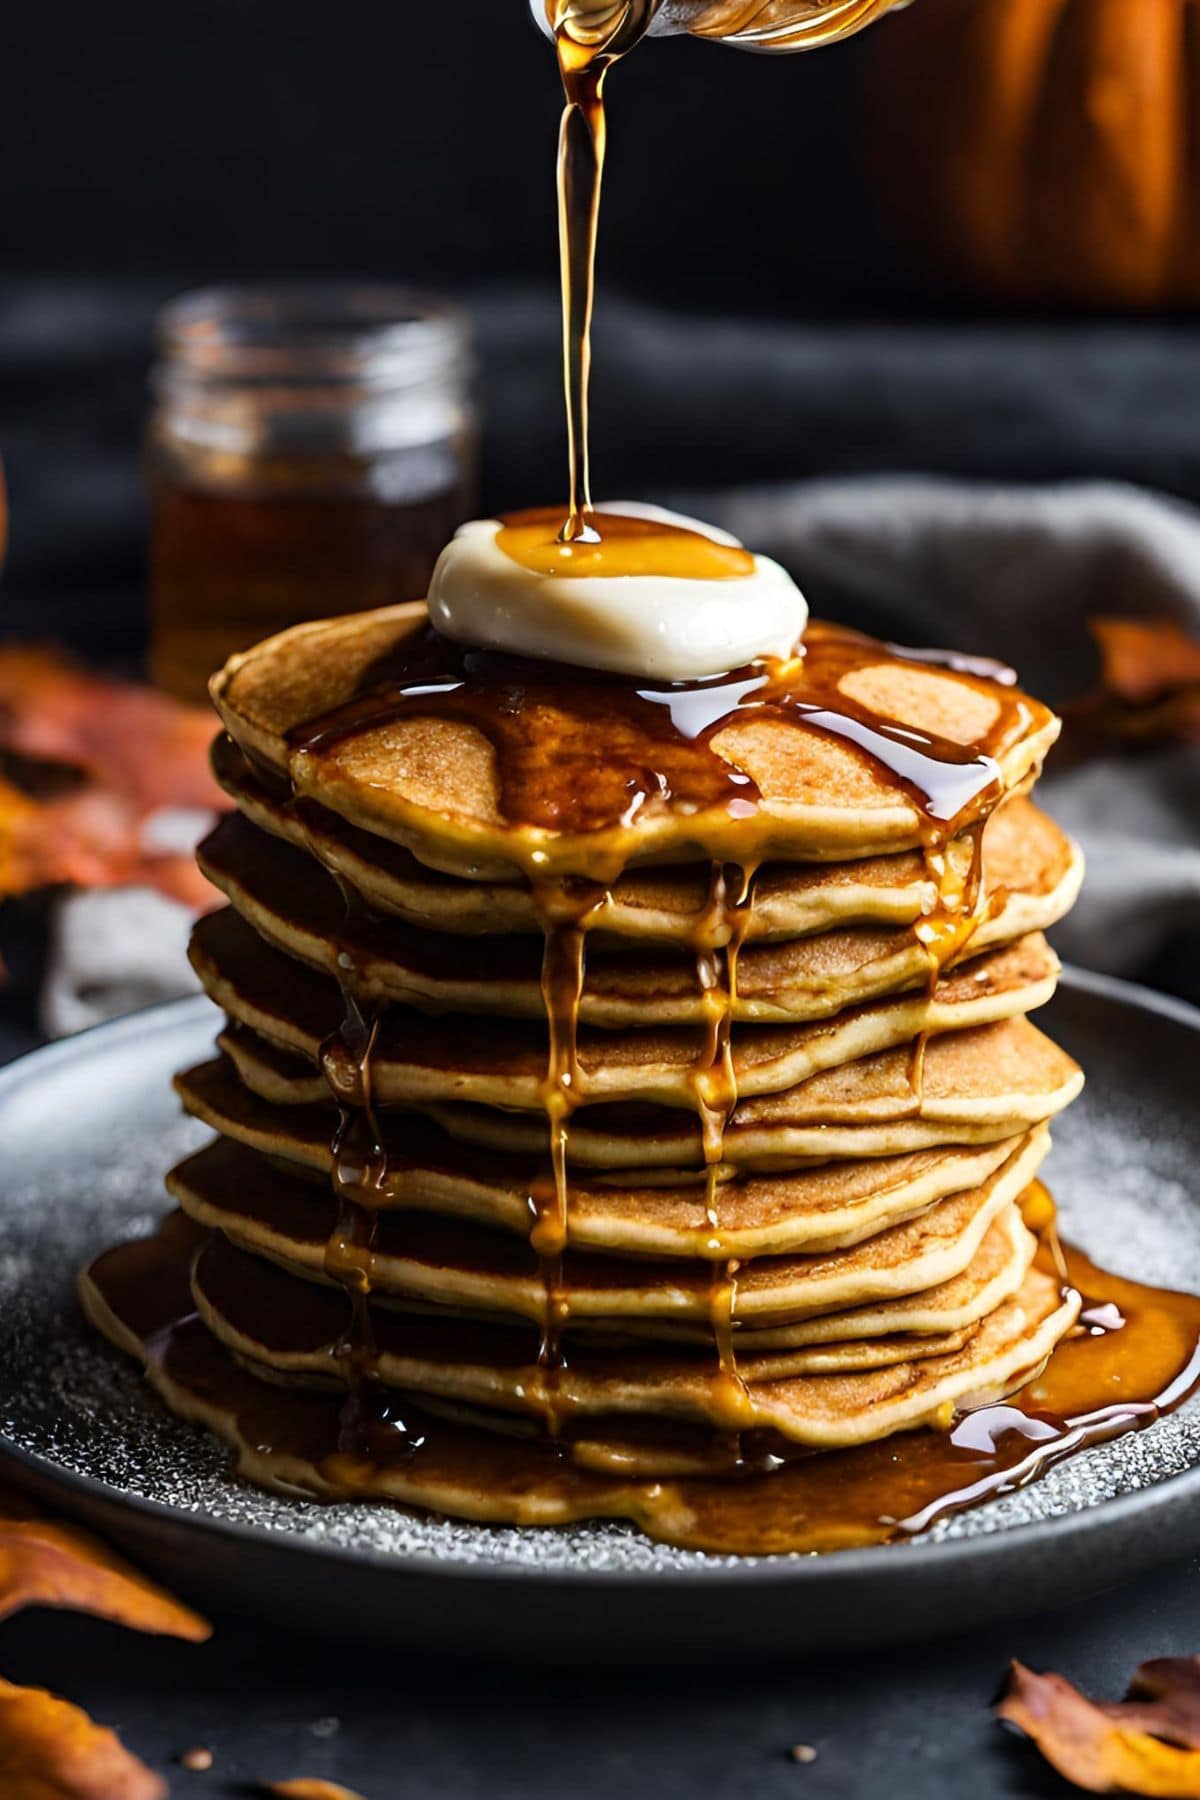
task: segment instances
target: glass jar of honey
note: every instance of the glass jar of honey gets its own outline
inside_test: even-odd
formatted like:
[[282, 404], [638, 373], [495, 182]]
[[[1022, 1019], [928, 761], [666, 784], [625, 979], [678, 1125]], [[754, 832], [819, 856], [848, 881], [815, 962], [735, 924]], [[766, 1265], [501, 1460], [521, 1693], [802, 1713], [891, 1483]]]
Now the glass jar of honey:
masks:
[[477, 442], [469, 329], [458, 310], [389, 287], [306, 285], [269, 290], [217, 289], [184, 295], [161, 313], [146, 459], [151, 517], [151, 672], [157, 683], [182, 699], [203, 699], [209, 674], [232, 652], [299, 621], [421, 597], [440, 548], [473, 509]]
[[823, 46], [844, 39], [894, 7], [908, 4], [910, 0], [529, 0], [535, 17], [546, 31], [563, 30], [576, 41], [622, 52], [640, 37], [684, 33], [746, 49], [783, 52]]

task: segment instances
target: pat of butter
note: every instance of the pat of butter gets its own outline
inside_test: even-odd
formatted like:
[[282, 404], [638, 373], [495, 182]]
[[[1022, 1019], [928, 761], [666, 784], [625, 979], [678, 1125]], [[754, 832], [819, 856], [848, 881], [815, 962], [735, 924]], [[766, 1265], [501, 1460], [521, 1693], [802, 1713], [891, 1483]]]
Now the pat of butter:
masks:
[[439, 557], [428, 592], [431, 622], [445, 637], [476, 647], [655, 680], [692, 680], [722, 674], [763, 657], [784, 658], [796, 652], [809, 617], [805, 598], [780, 564], [744, 550], [734, 539], [716, 529], [655, 507], [623, 502], [588, 515], [596, 533], [575, 545], [559, 543], [562, 514], [549, 512], [470, 522], [461, 528]]

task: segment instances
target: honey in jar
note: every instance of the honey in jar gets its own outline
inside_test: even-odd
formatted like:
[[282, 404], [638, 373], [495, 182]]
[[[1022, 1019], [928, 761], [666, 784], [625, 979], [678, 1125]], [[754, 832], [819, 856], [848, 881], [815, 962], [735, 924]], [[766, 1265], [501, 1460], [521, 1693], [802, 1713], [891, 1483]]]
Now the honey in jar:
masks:
[[390, 289], [306, 286], [271, 290], [214, 290], [186, 296], [163, 309], [147, 453], [151, 519], [151, 673], [158, 684], [182, 699], [203, 699], [208, 676], [232, 653], [296, 622], [421, 597], [440, 548], [474, 508], [476, 442], [466, 321], [454, 309]]

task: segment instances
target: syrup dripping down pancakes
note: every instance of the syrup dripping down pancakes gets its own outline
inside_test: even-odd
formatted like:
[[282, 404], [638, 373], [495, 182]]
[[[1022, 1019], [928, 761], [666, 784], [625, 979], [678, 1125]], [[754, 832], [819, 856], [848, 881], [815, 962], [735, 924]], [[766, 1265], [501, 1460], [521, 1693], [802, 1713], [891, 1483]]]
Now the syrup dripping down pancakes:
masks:
[[[885, 1539], [1036, 1472], [1056, 1455], [1150, 1418], [1196, 1349], [1200, 1303], [1120, 1283], [1059, 1246], [1042, 1170], [1052, 1118], [1078, 1094], [1082, 1074], [1028, 1017], [1053, 994], [1058, 965], [1043, 935], [1074, 902], [1080, 856], [1029, 797], [1058, 722], [1000, 671], [919, 657], [816, 623], [801, 655], [686, 684], [638, 682], [452, 646], [407, 607], [292, 630], [231, 662], [213, 684], [222, 724], [213, 763], [236, 808], [200, 851], [228, 906], [196, 927], [192, 961], [225, 1019], [214, 1058], [178, 1078], [183, 1105], [217, 1135], [168, 1178], [176, 1207], [153, 1237], [104, 1252], [80, 1279], [85, 1310], [104, 1333], [141, 1360], [169, 1407], [226, 1437], [247, 1477], [296, 1493], [377, 1498], [477, 1519], [541, 1525], [619, 1516], [668, 1541], [722, 1550], [824, 1549]], [[1123, 1327], [1098, 1334], [1080, 1312], [1109, 1300]], [[1011, 1421], [1037, 1415], [1036, 1449]]]

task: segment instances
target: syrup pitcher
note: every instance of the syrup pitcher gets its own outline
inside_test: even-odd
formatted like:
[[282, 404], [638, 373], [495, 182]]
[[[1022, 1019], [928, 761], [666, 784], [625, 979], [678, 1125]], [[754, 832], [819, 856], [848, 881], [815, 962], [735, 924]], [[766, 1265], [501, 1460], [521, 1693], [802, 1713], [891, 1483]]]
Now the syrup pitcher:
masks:
[[618, 55], [631, 48], [640, 37], [683, 33], [761, 52], [788, 52], [827, 45], [846, 37], [908, 0], [530, 0], [533, 15], [547, 35], [561, 34], [590, 49]]

